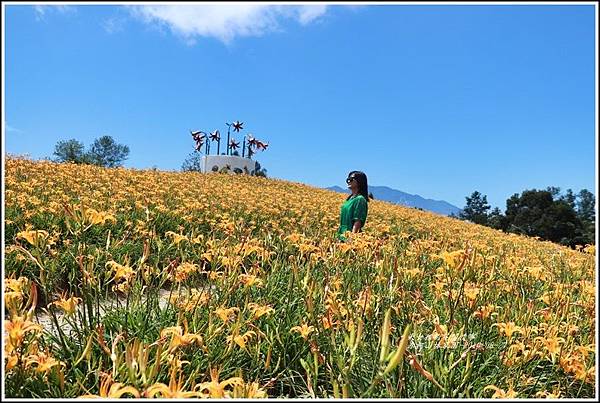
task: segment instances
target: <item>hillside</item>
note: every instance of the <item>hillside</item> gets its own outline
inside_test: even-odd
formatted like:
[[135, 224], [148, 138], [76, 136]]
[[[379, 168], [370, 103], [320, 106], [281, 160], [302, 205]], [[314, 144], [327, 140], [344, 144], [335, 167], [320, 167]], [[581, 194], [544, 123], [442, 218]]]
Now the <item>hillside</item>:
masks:
[[[461, 209], [445, 201], [441, 200], [426, 199], [418, 195], [414, 195], [384, 186], [369, 186], [369, 190], [377, 200], [381, 200], [405, 206], [418, 208], [445, 215], [449, 215], [451, 214], [458, 215]], [[345, 189], [338, 186], [327, 187], [326, 189], [342, 193], [349, 193], [348, 189]]]
[[[5, 337], [5, 393], [7, 397], [77, 397], [82, 395], [168, 397], [494, 397], [594, 397], [595, 384], [595, 246], [579, 251], [379, 200], [370, 201], [365, 231], [344, 244], [334, 241], [344, 194], [285, 181], [240, 175], [161, 172], [150, 170], [114, 169], [7, 158], [5, 169], [5, 325], [11, 337]], [[37, 327], [36, 316], [44, 308], [71, 318], [73, 331], [63, 335]], [[126, 301], [100, 313], [100, 301], [116, 296]], [[169, 290], [170, 302], [165, 306], [158, 303], [161, 290]]]

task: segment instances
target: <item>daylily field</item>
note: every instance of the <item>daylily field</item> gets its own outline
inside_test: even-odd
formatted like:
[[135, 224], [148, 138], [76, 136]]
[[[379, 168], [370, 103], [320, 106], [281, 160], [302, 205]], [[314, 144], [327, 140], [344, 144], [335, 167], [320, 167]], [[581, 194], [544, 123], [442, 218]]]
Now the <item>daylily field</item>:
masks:
[[8, 397], [370, 397], [374, 398], [501, 397], [594, 398], [596, 381], [595, 246], [583, 245], [577, 250], [375, 200], [370, 202], [366, 227], [346, 244], [334, 240], [344, 195], [296, 183], [244, 175], [185, 173], [61, 164], [8, 157], [5, 164], [4, 325], [4, 396]]

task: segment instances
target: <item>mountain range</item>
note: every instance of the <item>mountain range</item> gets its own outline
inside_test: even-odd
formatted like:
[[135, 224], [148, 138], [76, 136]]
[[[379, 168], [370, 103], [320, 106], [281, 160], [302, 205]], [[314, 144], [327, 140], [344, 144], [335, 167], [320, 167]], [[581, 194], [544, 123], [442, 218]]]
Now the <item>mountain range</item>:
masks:
[[[448, 215], [453, 214], [457, 216], [461, 209], [443, 200], [438, 200], [426, 199], [418, 195], [414, 195], [384, 186], [369, 186], [369, 192], [373, 194], [374, 199], [381, 200], [410, 207], [419, 208], [443, 215]], [[332, 186], [326, 188], [326, 189], [349, 194], [350, 190], [336, 186]]]

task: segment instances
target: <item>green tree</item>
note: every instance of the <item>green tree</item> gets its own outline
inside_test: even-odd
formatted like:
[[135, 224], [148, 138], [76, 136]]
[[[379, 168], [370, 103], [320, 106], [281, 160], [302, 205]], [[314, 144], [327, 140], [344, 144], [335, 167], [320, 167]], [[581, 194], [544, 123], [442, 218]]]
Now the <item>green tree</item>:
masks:
[[561, 191], [560, 187], [553, 186], [549, 186], [546, 190], [547, 191], [552, 195], [553, 199], [558, 199], [560, 196], [560, 191]]
[[60, 162], [89, 163], [88, 155], [84, 151], [84, 144], [74, 139], [64, 141], [62, 140], [55, 145], [55, 149], [53, 155], [56, 155], [55, 162]]
[[577, 214], [582, 223], [582, 240], [581, 244], [593, 244], [595, 241], [595, 225], [596, 203], [594, 195], [586, 189], [582, 189], [577, 195], [576, 208]]
[[201, 160], [202, 156], [200, 152], [196, 151], [195, 151], [188, 155], [188, 156], [184, 161], [182, 165], [182, 171], [187, 172], [191, 171], [195, 171], [200, 172], [201, 170]]
[[578, 199], [576, 204], [577, 212], [581, 219], [590, 222], [595, 223], [595, 205], [596, 203], [594, 195], [586, 189], [582, 189], [578, 195]]
[[255, 170], [254, 175], [256, 176], [267, 177], [267, 171], [266, 169], [261, 167], [260, 163], [257, 161], [255, 161]]
[[487, 212], [490, 208], [490, 206], [487, 202], [487, 195], [482, 195], [479, 191], [474, 191], [470, 197], [466, 197], [466, 205], [463, 209], [459, 214], [459, 217], [464, 220], [468, 220], [472, 222], [477, 224], [486, 225], [488, 217]]
[[515, 194], [507, 200], [506, 219], [506, 229], [510, 232], [531, 236], [537, 236], [543, 239], [571, 246], [575, 246], [580, 240], [582, 225], [573, 207], [566, 201], [562, 199], [554, 200], [556, 194], [551, 187], [546, 190], [526, 190], [520, 194]]
[[502, 230], [506, 230], [506, 218], [498, 207], [495, 207], [489, 214], [487, 220], [487, 226], [495, 229]]
[[559, 200], [563, 200], [564, 201], [568, 204], [574, 209], [576, 208], [576, 196], [573, 192], [572, 189], [567, 189], [566, 194], [558, 197]]
[[110, 168], [122, 166], [123, 161], [127, 159], [130, 150], [128, 146], [116, 143], [114, 139], [110, 136], [105, 135], [95, 140], [91, 147], [90, 151], [88, 153], [91, 163]]

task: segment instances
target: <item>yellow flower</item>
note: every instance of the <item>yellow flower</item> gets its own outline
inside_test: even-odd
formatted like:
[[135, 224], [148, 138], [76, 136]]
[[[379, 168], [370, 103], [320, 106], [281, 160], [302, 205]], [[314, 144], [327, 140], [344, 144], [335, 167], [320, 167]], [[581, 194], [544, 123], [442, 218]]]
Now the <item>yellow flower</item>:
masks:
[[226, 322], [234, 320], [236, 315], [236, 312], [239, 312], [239, 308], [235, 307], [230, 307], [232, 308], [220, 308], [216, 309], [215, 314], [224, 322]]
[[306, 340], [307, 340], [309, 335], [314, 331], [314, 327], [313, 326], [309, 326], [305, 323], [304, 323], [300, 326], [291, 327], [290, 332], [297, 332]]
[[499, 398], [504, 398], [509, 399], [516, 398], [517, 394], [513, 389], [511, 386], [508, 391], [505, 392], [504, 390], [499, 388], [494, 385], [488, 385], [483, 389], [484, 391], [489, 390], [491, 389], [495, 391], [493, 395], [491, 397], [492, 399]]
[[86, 221], [93, 225], [98, 224], [102, 225], [107, 221], [114, 223], [116, 223], [116, 218], [112, 215], [108, 213], [104, 212], [99, 212], [92, 208], [88, 208], [85, 212], [85, 217]]
[[553, 336], [555, 337], [535, 337], [534, 341], [541, 341], [546, 350], [551, 356], [552, 361], [556, 360], [555, 359], [556, 355], [560, 353], [561, 344], [565, 342], [564, 338]]
[[439, 338], [440, 340], [439, 345], [443, 347], [444, 346], [446, 345], [446, 342], [448, 334], [447, 326], [439, 323], [439, 318], [435, 316], [434, 323], [434, 328], [433, 332], [429, 335], [429, 339], [433, 341], [435, 341]]
[[17, 364], [19, 359], [19, 355], [13, 351], [6, 357], [7, 361], [5, 365], [5, 369], [7, 372], [14, 368]]
[[184, 389], [183, 374], [180, 373], [178, 379], [176, 372], [178, 365], [173, 365], [171, 370], [170, 381], [168, 386], [162, 383], [157, 383], [147, 388], [144, 393], [144, 397], [153, 398], [157, 395], [159, 395], [163, 398], [168, 398], [172, 399], [181, 398], [190, 398], [199, 397], [201, 393], [194, 391], [185, 391]]
[[188, 239], [186, 236], [179, 234], [176, 233], [172, 231], [167, 231], [164, 236], [168, 236], [173, 238], [173, 244], [177, 245], [181, 242], [184, 241], [188, 241]]
[[453, 269], [457, 268], [465, 256], [465, 251], [463, 250], [456, 250], [458, 251], [450, 252], [442, 252], [439, 256], [449, 268]]
[[175, 326], [166, 328], [160, 331], [160, 339], [164, 338], [169, 335], [172, 335], [171, 340], [168, 348], [168, 352], [171, 353], [180, 347], [184, 347], [190, 344], [195, 343], [202, 345], [203, 341], [201, 336], [197, 334], [187, 332], [187, 323], [184, 322], [185, 330], [180, 326]]
[[202, 258], [209, 262], [209, 263], [213, 261], [214, 257], [214, 254], [210, 251], [209, 251], [201, 254], [201, 258]]
[[503, 363], [508, 366], [516, 365], [519, 362], [526, 362], [535, 357], [536, 354], [540, 354], [538, 353], [535, 348], [529, 348], [522, 342], [516, 342], [508, 347], [506, 351], [503, 354]]
[[54, 301], [49, 305], [56, 305], [65, 311], [66, 315], [71, 315], [75, 312], [78, 305], [83, 299], [76, 297], [71, 297], [67, 299], [65, 293], [63, 293], [58, 301]]
[[261, 279], [254, 275], [245, 274], [241, 274], [238, 278], [243, 285], [247, 287], [252, 287], [250, 286], [257, 285], [255, 286], [260, 287], [264, 284], [263, 283]]
[[296, 233], [293, 233], [283, 238], [287, 241], [294, 244], [296, 244], [304, 237], [300, 234]]
[[125, 265], [118, 264], [117, 262], [111, 260], [106, 263], [106, 267], [111, 267], [115, 272], [113, 279], [115, 282], [119, 282], [121, 280], [129, 281], [133, 276], [135, 274], [134, 270], [130, 267]]
[[40, 243], [48, 238], [48, 232], [43, 230], [28, 230], [17, 233], [17, 238], [23, 238], [32, 245], [36, 247]]
[[506, 323], [499, 322], [492, 325], [493, 328], [493, 326], [497, 326], [499, 330], [499, 332], [504, 334], [507, 338], [511, 338], [513, 334], [518, 332], [519, 333], [521, 332], [521, 328], [518, 326], [516, 326], [514, 322], [510, 322]]
[[253, 337], [256, 336], [256, 332], [252, 331], [248, 331], [242, 335], [230, 335], [226, 337], [227, 344], [231, 344], [232, 340], [234, 342], [243, 349], [247, 348], [246, 347], [246, 343]]
[[249, 302], [248, 307], [253, 314], [253, 319], [257, 319], [264, 315], [269, 314], [274, 312], [274, 310], [271, 306], [267, 305], [263, 306], [255, 303], [250, 303]]
[[102, 379], [99, 390], [99, 395], [88, 394], [80, 396], [80, 398], [119, 398], [125, 394], [130, 394], [137, 398], [141, 397], [138, 390], [131, 386], [125, 386], [121, 383], [113, 383], [111, 374], [106, 373], [101, 374]]
[[216, 369], [210, 369], [211, 378], [211, 382], [205, 382], [199, 385], [199, 391], [202, 397], [221, 398], [230, 397], [227, 395], [231, 394], [224, 388], [231, 387], [240, 386], [244, 384], [243, 378], [237, 377], [233, 377], [221, 382], [219, 380], [219, 371]]
[[25, 277], [19, 277], [18, 279], [10, 278], [8, 278], [4, 280], [5, 286], [5, 291], [9, 290], [13, 292], [23, 294], [24, 290], [29, 287], [29, 281], [30, 280]]
[[550, 305], [551, 300], [551, 296], [552, 298], [554, 294], [549, 292], [547, 292], [542, 295], [542, 296], [538, 298], [538, 300], [543, 301], [546, 305]]
[[190, 274], [198, 271], [198, 266], [194, 264], [185, 262], [181, 264], [175, 269], [174, 274], [174, 278], [176, 282], [180, 282], [184, 281], [188, 278]]
[[330, 312], [328, 310], [327, 314], [321, 317], [321, 321], [324, 329], [329, 329], [340, 324], [340, 322], [335, 320], [332, 320], [331, 316], [332, 316]]
[[464, 287], [464, 293], [466, 297], [470, 302], [474, 302], [476, 299], [480, 291], [480, 288], [471, 283], [466, 283]]
[[5, 352], [9, 354], [16, 349], [21, 346], [27, 333], [34, 333], [42, 331], [42, 327], [28, 320], [23, 316], [14, 316], [9, 320], [5, 320], [5, 330], [8, 334], [8, 339], [5, 345]]
[[36, 364], [36, 372], [43, 373], [47, 374], [53, 367], [58, 366], [65, 366], [65, 363], [57, 360], [49, 355], [48, 352], [38, 352], [35, 354], [29, 355], [25, 360], [25, 367], [27, 368], [33, 365], [31, 364]]

